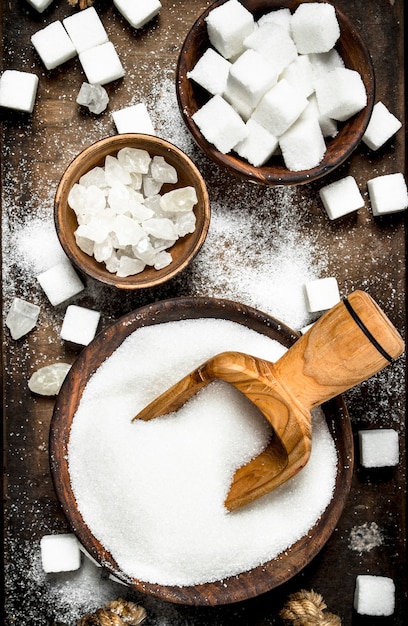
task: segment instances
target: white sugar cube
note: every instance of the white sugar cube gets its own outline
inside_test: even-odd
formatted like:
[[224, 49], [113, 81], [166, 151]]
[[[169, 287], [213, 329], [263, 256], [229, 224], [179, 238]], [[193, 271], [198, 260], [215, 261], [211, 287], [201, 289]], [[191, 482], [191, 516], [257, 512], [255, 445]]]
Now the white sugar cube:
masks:
[[307, 55], [311, 64], [314, 80], [316, 81], [327, 73], [337, 68], [344, 68], [345, 65], [343, 60], [336, 48], [334, 48], [324, 53], [312, 53]]
[[81, 292], [85, 287], [69, 261], [62, 261], [37, 276], [37, 279], [49, 300], [52, 305], [55, 306], [65, 301]]
[[298, 55], [296, 47], [287, 29], [274, 22], [266, 22], [253, 31], [244, 41], [245, 48], [253, 49], [262, 55], [269, 63], [273, 63], [274, 67], [279, 75], [286, 67], [296, 59]]
[[230, 62], [212, 48], [208, 48], [199, 59], [191, 71], [187, 72], [187, 77], [193, 80], [199, 85], [209, 92], [212, 95], [221, 94], [225, 91], [230, 66]]
[[334, 6], [328, 3], [321, 2], [301, 3], [293, 14], [291, 22], [291, 30], [293, 39], [300, 54], [317, 53], [321, 53], [326, 52], [333, 48], [340, 36], [340, 30]]
[[268, 63], [261, 55], [252, 49], [248, 49], [240, 55], [236, 61], [230, 65], [224, 97], [229, 101], [233, 103], [234, 99], [243, 100], [253, 110], [263, 95], [277, 82], [277, 72], [274, 68], [272, 63]]
[[81, 555], [78, 541], [74, 534], [70, 533], [64, 534], [46, 535], [41, 538], [40, 545], [43, 570], [47, 573], [52, 573], [68, 571], [73, 571], [79, 569], [81, 562]]
[[324, 311], [330, 309], [340, 301], [340, 295], [337, 280], [333, 277], [328, 277], [326, 278], [319, 279], [305, 283], [305, 291], [307, 308], [309, 312], [315, 312]]
[[308, 99], [308, 104], [302, 113], [300, 117], [308, 117], [317, 118], [322, 132], [323, 136], [332, 138], [336, 136], [338, 132], [338, 125], [337, 121], [329, 117], [322, 115], [319, 110], [315, 93], [312, 93]]
[[44, 12], [51, 4], [54, 0], [27, 0], [28, 3], [40, 13]]
[[399, 438], [396, 430], [389, 428], [378, 429], [362, 430], [358, 432], [360, 451], [360, 462], [362, 466], [367, 468], [386, 467], [394, 466], [398, 465], [399, 459]]
[[263, 97], [252, 114], [252, 118], [276, 137], [280, 137], [295, 121], [301, 114], [308, 104], [307, 98], [293, 86], [288, 83], [285, 79], [280, 79]]
[[256, 121], [250, 118], [246, 124], [248, 133], [246, 138], [234, 146], [234, 151], [240, 156], [246, 159], [248, 162], [256, 167], [259, 167], [266, 163], [276, 150], [278, 146], [278, 139], [270, 133], [256, 122]]
[[141, 28], [155, 17], [160, 12], [162, 5], [159, 0], [113, 0], [114, 5], [126, 20], [135, 28]]
[[408, 206], [408, 196], [407, 185], [403, 173], [395, 173], [376, 177], [367, 181], [369, 195], [372, 211], [374, 216], [380, 216], [405, 210]]
[[365, 86], [360, 75], [357, 71], [341, 67], [333, 70], [323, 76], [315, 82], [315, 89], [318, 105], [322, 114], [340, 121], [345, 121], [363, 109], [367, 103], [367, 96]]
[[61, 338], [66, 341], [79, 345], [85, 346], [89, 344], [95, 337], [101, 314], [97, 311], [92, 310], [87, 308], [75, 305], [71, 305], [67, 307], [60, 333]]
[[364, 200], [354, 177], [347, 176], [343, 178], [325, 186], [319, 190], [319, 195], [330, 220], [334, 220], [355, 211], [364, 206]]
[[12, 338], [16, 340], [27, 334], [29, 332], [36, 326], [40, 311], [40, 307], [24, 300], [20, 298], [14, 298], [6, 318], [5, 322], [10, 331]]
[[369, 123], [361, 140], [372, 150], [377, 150], [387, 142], [402, 126], [401, 121], [389, 111], [387, 107], [380, 101], [374, 105], [371, 117]]
[[31, 113], [33, 110], [36, 98], [39, 80], [36, 74], [15, 70], [5, 70], [0, 78], [0, 106], [24, 112]]
[[38, 31], [31, 36], [31, 41], [46, 68], [50, 70], [55, 68], [76, 56], [77, 52], [75, 47], [65, 29], [60, 21], [54, 21], [44, 28]]
[[279, 137], [279, 144], [285, 165], [290, 171], [298, 171], [307, 170], [316, 167], [323, 159], [326, 149], [324, 138], [317, 118], [300, 118], [291, 125], [288, 130]]
[[73, 14], [67, 17], [63, 20], [63, 24], [69, 35], [78, 53], [84, 52], [86, 50], [102, 44], [109, 40], [108, 36], [101, 20], [97, 12], [92, 5], [86, 9]]
[[312, 66], [307, 55], [299, 55], [292, 63], [285, 68], [281, 75], [281, 78], [285, 78], [288, 82], [294, 86], [304, 94], [307, 99], [314, 91], [314, 76]]
[[237, 0], [230, 0], [210, 11], [205, 20], [209, 39], [214, 48], [224, 57], [228, 59], [235, 56], [243, 51], [243, 40], [255, 29], [255, 23], [252, 14]]
[[147, 108], [144, 103], [140, 103], [112, 112], [112, 116], [118, 133], [138, 133], [152, 135], [156, 135], [155, 130]]
[[197, 125], [206, 139], [216, 147], [220, 152], [225, 154], [231, 151], [235, 145], [244, 139], [248, 133], [245, 123], [232, 106], [225, 101], [220, 95], [215, 95], [205, 104], [192, 115], [192, 119]]
[[280, 9], [276, 9], [262, 15], [258, 20], [257, 24], [260, 26], [265, 23], [269, 22], [273, 22], [285, 28], [290, 33], [290, 26], [292, 14], [289, 8], [282, 8]]
[[357, 575], [354, 597], [354, 608], [358, 614], [370, 616], [389, 616], [393, 614], [395, 609], [395, 585], [393, 580], [389, 577], [370, 575]]
[[107, 42], [85, 50], [79, 54], [79, 59], [86, 76], [89, 83], [103, 85], [114, 81], [124, 76], [125, 72], [115, 48], [112, 42]]

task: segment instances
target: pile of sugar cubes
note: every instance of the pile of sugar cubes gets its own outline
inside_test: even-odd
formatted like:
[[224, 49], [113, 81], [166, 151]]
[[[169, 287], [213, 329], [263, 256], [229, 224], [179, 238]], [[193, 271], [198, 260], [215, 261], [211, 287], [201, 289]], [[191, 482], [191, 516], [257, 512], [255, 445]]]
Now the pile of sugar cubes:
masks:
[[[126, 74], [114, 45], [110, 40], [101, 20], [94, 7], [90, 6], [63, 19], [52, 22], [31, 36], [31, 41], [37, 53], [47, 70], [52, 70], [64, 63], [77, 56], [88, 81], [78, 94], [78, 103], [88, 106], [91, 111], [98, 113], [105, 109], [107, 104], [107, 94], [102, 85], [118, 80]], [[31, 72], [6, 69], [0, 78], [0, 106], [32, 114], [35, 103], [39, 81], [38, 76]], [[119, 13], [135, 28], [141, 28], [158, 14], [163, 6], [158, 0], [114, 0], [114, 4]], [[28, 0], [29, 4], [41, 14], [51, 5], [53, 0]]]
[[300, 4], [293, 14], [286, 7], [266, 13], [256, 23], [252, 14], [237, 0], [229, 0], [224, 4], [211, 10], [206, 18], [208, 37], [211, 44], [188, 73], [188, 78], [196, 82], [209, 93], [210, 99], [191, 116], [204, 137], [222, 153], [233, 151], [256, 167], [263, 165], [275, 154], [281, 153], [285, 166], [292, 171], [308, 170], [318, 165], [323, 158], [326, 150], [325, 138], [336, 136], [339, 122], [344, 122], [363, 109], [367, 103], [366, 88], [359, 73], [346, 67], [335, 46], [340, 36], [340, 29], [335, 10], [331, 4], [316, 2]]
[[75, 232], [76, 244], [83, 251], [105, 265], [108, 271], [122, 277], [139, 274], [147, 265], [159, 270], [173, 262], [169, 250], [178, 239], [194, 231], [196, 226], [194, 207], [197, 203], [196, 189], [191, 186], [176, 188], [161, 194], [162, 186], [167, 183], [174, 184], [178, 181], [178, 171], [161, 156], [156, 155], [151, 157], [148, 151], [136, 148], [126, 147], [119, 150], [116, 156], [107, 155], [103, 167], [97, 166], [82, 176], [69, 192], [68, 204], [74, 210], [79, 225]]

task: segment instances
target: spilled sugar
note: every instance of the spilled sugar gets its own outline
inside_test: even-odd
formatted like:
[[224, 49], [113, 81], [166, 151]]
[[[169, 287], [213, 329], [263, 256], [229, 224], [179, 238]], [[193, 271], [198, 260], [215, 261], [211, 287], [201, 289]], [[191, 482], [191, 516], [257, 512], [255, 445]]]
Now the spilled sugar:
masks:
[[228, 513], [223, 505], [235, 469], [257, 455], [266, 445], [270, 436], [269, 425], [235, 389], [219, 380], [205, 388], [176, 413], [147, 422], [131, 422], [132, 417], [156, 396], [212, 355], [225, 350], [238, 350], [275, 362], [285, 350], [279, 343], [238, 324], [226, 320], [204, 319], [165, 323], [137, 329], [101, 366], [88, 382], [72, 425], [68, 457], [72, 487], [82, 516], [93, 533], [111, 553], [124, 573], [148, 582], [169, 585], [191, 585], [218, 580], [246, 571], [273, 558], [306, 534], [318, 519], [331, 500], [335, 481], [337, 462], [334, 445], [321, 412], [315, 412], [313, 426], [313, 452], [308, 464], [296, 477], [267, 496], [233, 513]]

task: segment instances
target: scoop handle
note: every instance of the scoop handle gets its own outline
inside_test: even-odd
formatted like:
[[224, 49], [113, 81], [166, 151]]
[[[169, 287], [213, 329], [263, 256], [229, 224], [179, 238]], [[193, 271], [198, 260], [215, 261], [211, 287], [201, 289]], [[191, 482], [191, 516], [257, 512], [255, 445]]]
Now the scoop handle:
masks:
[[311, 409], [366, 380], [385, 367], [404, 352], [404, 341], [389, 319], [372, 298], [365, 292], [357, 290], [324, 314], [275, 364], [275, 375], [288, 392], [293, 395], [304, 408]]

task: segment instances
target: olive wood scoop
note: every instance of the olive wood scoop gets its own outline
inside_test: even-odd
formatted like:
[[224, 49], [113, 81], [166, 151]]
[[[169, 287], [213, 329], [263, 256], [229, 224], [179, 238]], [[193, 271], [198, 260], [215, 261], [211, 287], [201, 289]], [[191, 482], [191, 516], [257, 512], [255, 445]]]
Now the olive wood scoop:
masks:
[[146, 406], [134, 419], [148, 420], [175, 411], [204, 386], [217, 378], [230, 383], [246, 396], [257, 407], [272, 426], [273, 435], [269, 444], [257, 457], [236, 470], [225, 503], [226, 508], [231, 511], [247, 504], [280, 486], [304, 467], [310, 457], [312, 432], [310, 411], [326, 401], [359, 384], [384, 368], [404, 351], [404, 342], [396, 329], [372, 298], [363, 291], [355, 291], [322, 315], [287, 351], [276, 363], [238, 352], [223, 352], [209, 359]]

